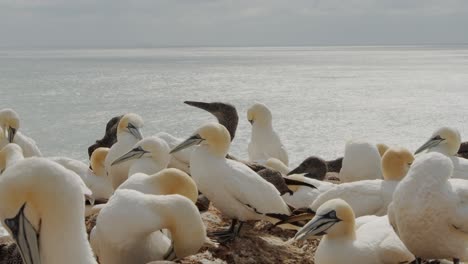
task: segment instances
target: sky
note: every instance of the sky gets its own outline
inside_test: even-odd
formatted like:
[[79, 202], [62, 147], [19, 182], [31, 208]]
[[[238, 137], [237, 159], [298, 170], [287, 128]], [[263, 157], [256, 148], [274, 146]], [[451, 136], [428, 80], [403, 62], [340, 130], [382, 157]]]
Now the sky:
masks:
[[468, 44], [468, 0], [462, 0], [126, 0], [0, 0], [0, 47], [26, 48], [31, 47], [145, 47], [172, 46], [296, 46], [319, 45], [402, 45], [425, 44]]

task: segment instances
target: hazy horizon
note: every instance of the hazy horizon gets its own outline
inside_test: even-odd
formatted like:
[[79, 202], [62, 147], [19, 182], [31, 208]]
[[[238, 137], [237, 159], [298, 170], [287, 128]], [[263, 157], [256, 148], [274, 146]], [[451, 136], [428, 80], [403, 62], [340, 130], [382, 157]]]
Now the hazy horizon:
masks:
[[425, 43], [403, 44], [331, 44], [289, 45], [241, 45], [237, 46], [233, 45], [184, 45], [152, 46], [36, 46], [26, 47], [4, 46], [0, 46], [0, 50], [79, 50], [84, 49], [93, 50], [110, 50], [153, 49], [171, 49], [209, 48], [281, 48], [324, 48], [337, 48], [341, 47], [346, 48], [369, 48], [402, 47], [426, 47], [430, 48], [445, 47], [461, 47], [463, 48], [468, 47], [468, 42], [466, 43]]

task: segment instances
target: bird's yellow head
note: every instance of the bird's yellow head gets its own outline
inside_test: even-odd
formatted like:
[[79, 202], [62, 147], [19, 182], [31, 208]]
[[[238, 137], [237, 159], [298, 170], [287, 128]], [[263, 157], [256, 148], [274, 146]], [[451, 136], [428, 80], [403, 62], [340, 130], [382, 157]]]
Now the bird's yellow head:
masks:
[[272, 120], [272, 116], [271, 112], [267, 107], [267, 106], [261, 103], [256, 103], [250, 107], [247, 112], [247, 118], [249, 122], [253, 125], [253, 124], [257, 124], [266, 125], [271, 124]]
[[104, 163], [106, 158], [109, 151], [109, 148], [101, 147], [93, 151], [90, 161], [91, 163], [91, 168], [95, 173], [96, 175], [100, 176], [104, 176], [105, 174], [105, 167]]
[[385, 153], [382, 158], [382, 166], [383, 176], [385, 180], [401, 180], [407, 173], [414, 160], [414, 156], [408, 149], [402, 148], [393, 147], [388, 149]]
[[351, 207], [343, 199], [333, 199], [326, 202], [319, 207], [314, 218], [296, 233], [294, 240], [302, 240], [308, 238], [306, 237], [315, 236], [326, 235], [331, 238], [338, 238], [355, 239], [355, 216]]
[[140, 140], [143, 138], [140, 131], [144, 124], [143, 120], [139, 115], [132, 113], [128, 113], [123, 116], [119, 122], [117, 130], [117, 135], [118, 135], [125, 132], [129, 133], [133, 135], [138, 139]]
[[18, 130], [20, 126], [20, 121], [19, 116], [13, 109], [5, 108], [7, 109], [2, 109], [0, 112], [0, 125], [4, 130], [3, 132], [7, 134], [9, 142], [12, 143], [16, 133]]

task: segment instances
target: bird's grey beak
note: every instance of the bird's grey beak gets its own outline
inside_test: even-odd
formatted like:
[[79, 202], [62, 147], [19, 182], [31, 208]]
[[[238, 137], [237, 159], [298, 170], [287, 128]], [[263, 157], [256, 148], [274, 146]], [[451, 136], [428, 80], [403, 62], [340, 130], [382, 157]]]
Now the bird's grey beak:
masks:
[[309, 221], [315, 217], [316, 213], [312, 210], [309, 208], [298, 208], [292, 212], [292, 215], [287, 217], [287, 218], [276, 223], [274, 226], [277, 226], [285, 224], [298, 222], [305, 221]]
[[5, 225], [10, 229], [13, 239], [15, 240], [25, 264], [40, 264], [41, 262], [39, 248], [39, 232], [36, 231], [33, 226], [25, 216], [24, 214], [25, 204], [24, 204], [19, 211], [17, 215], [13, 218], [5, 219]]
[[202, 109], [211, 113], [213, 110], [210, 103], [201, 102], [191, 101], [184, 101], [185, 104], [196, 107]]
[[441, 143], [441, 142], [445, 140], [446, 139], [441, 138], [440, 136], [436, 136], [436, 137], [430, 139], [426, 142], [414, 152], [415, 155], [423, 151], [434, 147]]
[[301, 165], [299, 165], [299, 166], [287, 173], [287, 176], [295, 174], [299, 174], [304, 172], [304, 171]]
[[337, 213], [333, 210], [328, 213], [324, 215], [317, 215], [308, 223], [297, 232], [293, 240], [303, 240], [311, 236], [318, 236], [325, 235], [327, 230], [337, 223], [341, 221], [341, 220], [337, 218], [336, 214]]
[[177, 152], [183, 149], [187, 148], [191, 146], [200, 144], [204, 139], [202, 139], [200, 135], [196, 134], [195, 134], [180, 144], [173, 148], [170, 152], [170, 154]]
[[128, 152], [122, 156], [118, 158], [111, 163], [111, 166], [121, 163], [128, 160], [137, 159], [143, 156], [145, 154], [150, 152], [144, 150], [141, 146], [138, 147], [133, 149]]
[[143, 139], [143, 137], [141, 133], [138, 128], [136, 128], [133, 124], [129, 123], [127, 127], [131, 134], [137, 138], [139, 140]]
[[176, 261], [177, 259], [177, 257], [175, 253], [174, 246], [172, 243], [170, 247], [163, 257], [164, 260], [171, 261]]
[[86, 204], [88, 204], [93, 206], [95, 204], [95, 200], [93, 196], [88, 194], [85, 194], [85, 198]]
[[15, 128], [9, 127], [8, 130], [8, 139], [9, 143], [13, 143], [13, 140], [17, 131]]

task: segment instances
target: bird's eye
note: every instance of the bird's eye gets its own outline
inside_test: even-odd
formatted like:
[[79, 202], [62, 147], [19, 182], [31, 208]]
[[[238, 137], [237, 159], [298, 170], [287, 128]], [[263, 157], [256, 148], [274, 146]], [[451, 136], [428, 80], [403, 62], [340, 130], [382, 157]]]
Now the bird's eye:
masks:
[[328, 213], [329, 218], [337, 218], [336, 213], [335, 211], [332, 211]]
[[143, 151], [143, 148], [141, 146], [137, 146], [139, 147], [134, 148], [134, 151]]
[[438, 135], [434, 137], [433, 136], [432, 140], [442, 140], [441, 136], [439, 135]]
[[409, 164], [408, 162], [408, 166], [411, 166], [412, 165], [411, 161]]

